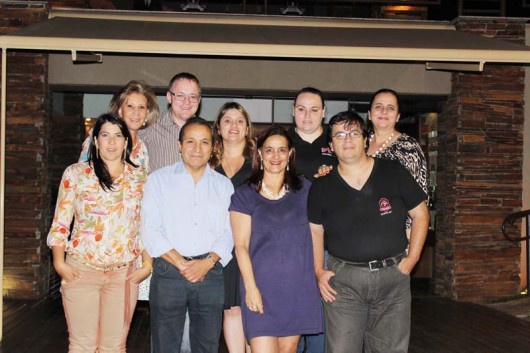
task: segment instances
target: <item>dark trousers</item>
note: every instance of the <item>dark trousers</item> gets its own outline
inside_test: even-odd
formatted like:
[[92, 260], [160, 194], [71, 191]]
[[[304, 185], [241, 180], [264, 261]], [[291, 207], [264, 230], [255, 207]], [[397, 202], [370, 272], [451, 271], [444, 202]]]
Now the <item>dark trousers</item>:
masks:
[[153, 353], [169, 353], [180, 352], [186, 315], [188, 311], [190, 320], [190, 336], [191, 352], [196, 353], [217, 353], [222, 323], [222, 315], [224, 303], [224, 283], [222, 265], [218, 263], [206, 276], [203, 281], [196, 283], [191, 283], [185, 279], [173, 265], [161, 258], [155, 258], [149, 296]]
[[408, 352], [410, 330], [411, 310], [410, 277], [400, 272], [396, 266], [374, 271], [367, 268], [351, 266], [335, 258], [331, 257], [328, 263], [329, 269], [336, 274], [330, 280], [330, 286], [337, 291], [336, 300], [332, 302], [324, 302], [326, 329], [326, 353], [404, 353]]

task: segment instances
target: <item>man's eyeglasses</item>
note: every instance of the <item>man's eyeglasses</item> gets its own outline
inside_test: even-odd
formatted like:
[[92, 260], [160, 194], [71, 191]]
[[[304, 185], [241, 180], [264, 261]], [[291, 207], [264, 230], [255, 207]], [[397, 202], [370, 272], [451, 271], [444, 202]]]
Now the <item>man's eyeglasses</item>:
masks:
[[338, 140], [345, 140], [349, 135], [352, 139], [356, 139], [361, 137], [362, 135], [363, 134], [359, 132], [354, 130], [355, 131], [347, 131], [349, 132], [343, 131], [339, 132], [332, 136], [334, 138]]
[[177, 101], [181, 102], [186, 100], [186, 99], [190, 101], [192, 103], [196, 103], [200, 102], [201, 98], [201, 96], [199, 95], [190, 94], [176, 93], [169, 91], [168, 91], [176, 100]]

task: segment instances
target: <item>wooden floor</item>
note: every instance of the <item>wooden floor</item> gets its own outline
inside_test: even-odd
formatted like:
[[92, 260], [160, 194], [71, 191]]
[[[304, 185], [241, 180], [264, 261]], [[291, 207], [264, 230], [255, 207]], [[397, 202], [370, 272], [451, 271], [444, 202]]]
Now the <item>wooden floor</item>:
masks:
[[[468, 303], [460, 303], [430, 295], [415, 295], [413, 299], [411, 340], [409, 353], [530, 353], [530, 322], [522, 320], [496, 310], [484, 306]], [[0, 348], [0, 353], [56, 353], [67, 352], [67, 336], [66, 325], [60, 299], [48, 299], [38, 302], [4, 300], [4, 321], [3, 342]], [[128, 353], [150, 353], [149, 336], [148, 310], [144, 303], [137, 308], [129, 336], [128, 345]], [[227, 351], [222, 347], [221, 352]]]

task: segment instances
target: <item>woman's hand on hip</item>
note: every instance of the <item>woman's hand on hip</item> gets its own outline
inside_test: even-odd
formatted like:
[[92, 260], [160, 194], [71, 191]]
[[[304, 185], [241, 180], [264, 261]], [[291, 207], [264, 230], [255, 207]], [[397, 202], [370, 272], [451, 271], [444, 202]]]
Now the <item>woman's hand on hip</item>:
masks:
[[76, 269], [70, 265], [63, 261], [63, 262], [58, 263], [54, 263], [54, 267], [57, 273], [58, 273], [62, 280], [62, 284], [67, 284], [65, 283], [73, 281], [76, 279], [81, 278], [81, 273]]

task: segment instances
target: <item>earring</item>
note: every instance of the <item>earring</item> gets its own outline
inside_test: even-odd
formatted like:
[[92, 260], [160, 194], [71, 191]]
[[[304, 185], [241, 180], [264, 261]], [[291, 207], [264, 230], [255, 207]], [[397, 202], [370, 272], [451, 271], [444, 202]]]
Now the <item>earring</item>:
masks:
[[288, 172], [289, 170], [289, 164], [288, 162], [286, 169]]
[[263, 162], [261, 159], [260, 164], [260, 170], [263, 170]]
[[96, 155], [97, 159], [100, 159], [99, 154], [99, 149], [96, 145]]
[[146, 127], [144, 126], [146, 126], [146, 122], [144, 119], [142, 126]]
[[122, 162], [125, 162], [127, 155], [127, 149], [128, 143], [128, 139], [126, 139], [126, 140], [122, 156]]

